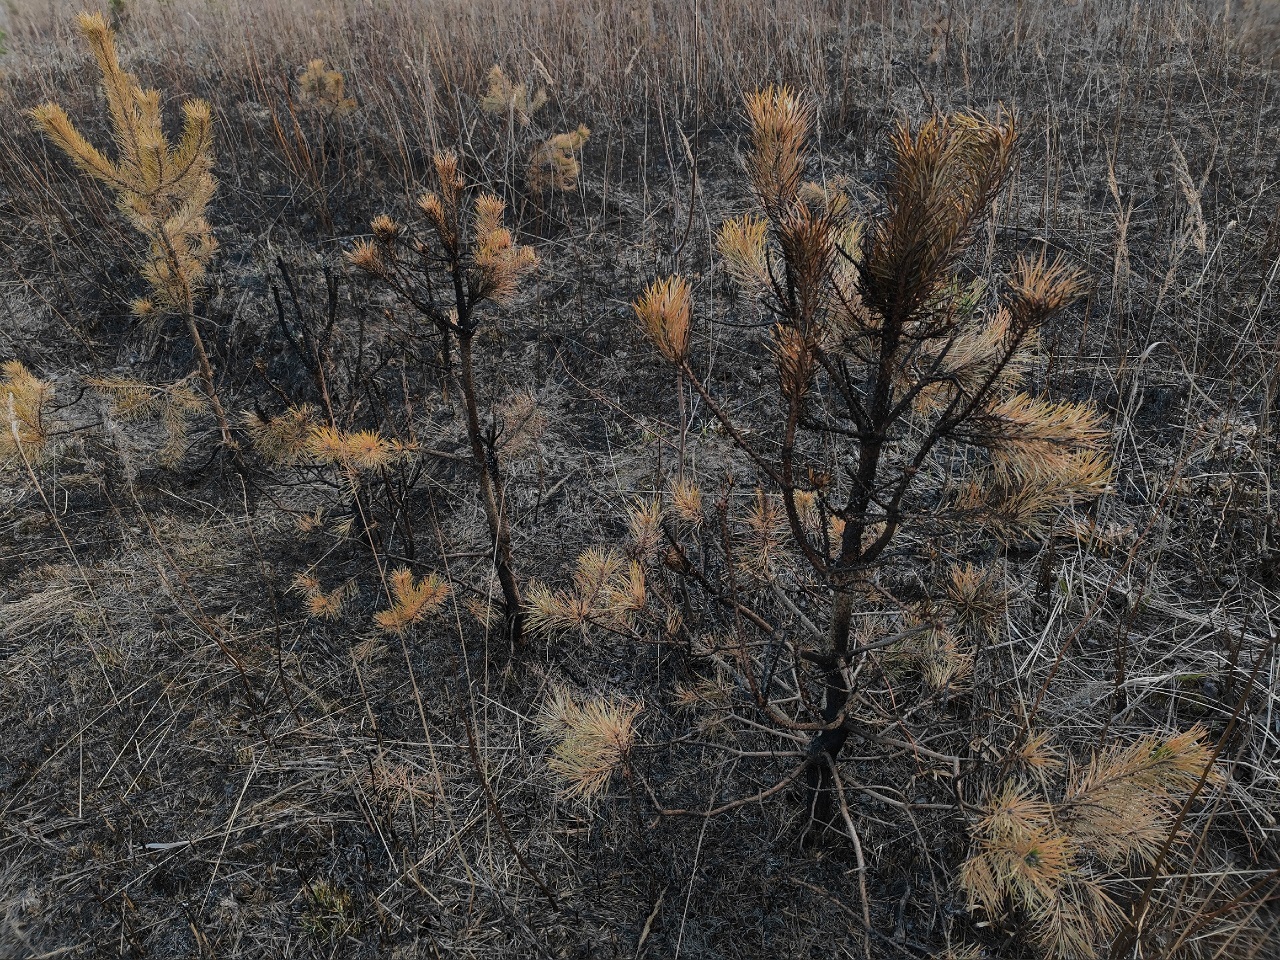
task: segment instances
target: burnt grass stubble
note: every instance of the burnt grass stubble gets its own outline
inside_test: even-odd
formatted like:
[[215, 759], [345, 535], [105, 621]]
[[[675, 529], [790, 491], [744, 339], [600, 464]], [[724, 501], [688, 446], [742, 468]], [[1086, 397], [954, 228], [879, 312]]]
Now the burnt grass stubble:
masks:
[[[365, 646], [379, 598], [372, 558], [361, 538], [300, 531], [287, 512], [316, 495], [313, 483], [250, 464], [242, 474], [219, 457], [203, 422], [181, 467], [164, 471], [86, 440], [87, 467], [59, 487], [56, 521], [29, 496], [6, 509], [0, 595], [16, 619], [0, 626], [6, 676], [0, 692], [0, 956], [278, 956], [823, 957], [863, 951], [855, 861], [847, 843], [801, 847], [802, 814], [791, 796], [711, 818], [658, 817], [639, 787], [622, 779], [591, 808], [556, 801], [526, 719], [553, 682], [647, 698], [690, 673], [681, 652], [611, 640], [534, 642], [514, 656], [472, 619]], [[1278, 169], [1247, 132], [1280, 126], [1273, 74], [1225, 64], [1209, 77], [1177, 69], [1078, 94], [994, 68], [972, 104], [1008, 103], [1023, 124], [1020, 164], [991, 243], [997, 265], [1041, 238], [1089, 270], [1094, 294], [1044, 335], [1049, 359], [1034, 386], [1106, 405], [1127, 433], [1117, 481], [1118, 516], [1145, 518], [1165, 487], [1150, 478], [1177, 468], [1185, 479], [1164, 509], [1173, 533], [1141, 561], [1186, 609], [1252, 609], [1247, 593], [1277, 589], [1276, 527], [1237, 440], [1184, 442], [1216, 413], [1265, 424], [1255, 388], [1268, 356], [1241, 350], [1251, 332], [1280, 330], [1274, 305], [1254, 314], [1276, 253], [1263, 250], [1271, 208], [1254, 198]], [[508, 465], [516, 558], [521, 575], [556, 580], [582, 547], [623, 539], [625, 498], [657, 484], [654, 430], [669, 434], [674, 411], [670, 374], [638, 336], [628, 302], [650, 277], [677, 268], [698, 276], [700, 315], [744, 324], [759, 320], [709, 269], [710, 230], [746, 205], [737, 154], [744, 128], [731, 109], [618, 122], [564, 111], [593, 127], [578, 194], [535, 196], [487, 179], [501, 133], [469, 118], [459, 142], [469, 177], [508, 193], [510, 217], [544, 260], [536, 280], [482, 333], [478, 353], [489, 399], [532, 386], [552, 421], [536, 452]], [[373, 131], [345, 130], [348, 171], [326, 200], [333, 232], [323, 231], [304, 189], [273, 156], [260, 115], [194, 74], [162, 83], [215, 101], [220, 188], [210, 214], [221, 245], [205, 319], [223, 398], [236, 410], [314, 400], [302, 336], [328, 339], [352, 406], [404, 424], [402, 382], [439, 428], [425, 445], [464, 456], [464, 432], [443, 392], [435, 346], [400, 309], [345, 267], [340, 253], [377, 212], [411, 221], [403, 175]], [[6, 234], [0, 350], [57, 379], [67, 403], [78, 376], [118, 371], [168, 383], [194, 368], [179, 329], [146, 330], [128, 319], [130, 243], [108, 199], [23, 128], [18, 109], [41, 99], [15, 78], [0, 105], [11, 164], [0, 164], [0, 221]], [[935, 810], [894, 818], [861, 795], [852, 808], [868, 855], [874, 956], [926, 956], [963, 931], [1016, 956], [1020, 946], [1000, 930], [973, 931], [946, 879], [966, 852], [955, 818]], [[440, 456], [401, 498], [404, 524], [387, 554], [484, 584], [484, 535], [464, 463]], [[866, 197], [885, 170], [884, 134], [896, 120], [925, 113], [915, 79], [906, 73], [855, 110], [826, 107], [818, 148], [825, 175], [846, 174]], [[768, 786], [789, 768], [668, 749], [639, 750], [635, 765], [672, 806], [708, 807]], [[1092, 716], [1107, 716], [1110, 650], [1123, 633], [1134, 664], [1180, 625], [1166, 607], [1116, 596], [1077, 641], [1096, 693]], [[1166, 148], [1174, 130], [1196, 177], [1209, 164], [1201, 199], [1210, 238], [1223, 238], [1200, 286], [1160, 291], [1184, 212]], [[1061, 548], [1026, 545], [1007, 556], [1028, 629], [1044, 625]], [[363, 590], [340, 624], [308, 620], [287, 590], [291, 576], [321, 558], [326, 584], [354, 578]], [[747, 412], [773, 376], [767, 354], [757, 348], [718, 351], [713, 383], [723, 404]], [[947, 802], [950, 790], [869, 754], [848, 759], [863, 782], [911, 783], [911, 800]], [[751, 469], [694, 405], [691, 423], [702, 465], [748, 477]], [[1115, 200], [1107, 185], [1109, 161], [1131, 209], [1127, 277], [1115, 277]], [[940, 107], [961, 106], [946, 70], [913, 64]], [[86, 78], [68, 107], [100, 143], [101, 117]], [[1239, 676], [1206, 678], [1207, 695], [1231, 702]], [[1201, 630], [1204, 644], [1238, 643], [1226, 621]], [[96, 414], [84, 403], [66, 408], [71, 425], [91, 428]], [[1275, 479], [1275, 433], [1254, 448]], [[51, 171], [43, 197], [29, 190], [28, 170]], [[1185, 714], [1170, 700], [1168, 722], [1222, 721]], [[428, 156], [410, 157], [416, 183], [427, 183]], [[688, 133], [698, 177], [693, 174], [675, 127]], [[397, 522], [374, 504], [380, 538]], [[1274, 864], [1274, 843], [1252, 855]]]

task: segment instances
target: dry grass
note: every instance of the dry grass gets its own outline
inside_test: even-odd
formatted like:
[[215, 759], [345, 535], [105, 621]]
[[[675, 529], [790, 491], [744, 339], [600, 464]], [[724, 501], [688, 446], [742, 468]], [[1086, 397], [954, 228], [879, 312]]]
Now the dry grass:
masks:
[[[455, 0], [129, 0], [102, 8], [117, 24], [122, 67], [161, 92], [166, 117], [187, 97], [209, 102], [217, 192], [207, 210], [220, 251], [208, 263], [204, 337], [243, 463], [217, 458], [217, 429], [198, 403], [178, 418], [166, 398], [129, 420], [128, 384], [174, 384], [196, 400], [196, 356], [182, 324], [133, 320], [146, 252], [105, 193], [40, 138], [24, 111], [55, 100], [91, 144], [110, 142], [95, 67], [71, 25], [80, 4], [58, 0], [0, 9], [0, 730], [0, 957], [1036, 957], [1039, 928], [1017, 909], [971, 910], [955, 881], [1011, 782], [1056, 818], [1099, 759], [1199, 725], [1218, 772], [1160, 795], [1112, 793], [1145, 811], [1141, 856], [1105, 851], [1069, 823], [1035, 823], [1050, 842], [1073, 842], [1074, 892], [1102, 891], [1112, 934], [1089, 943], [1112, 956], [1274, 957], [1280, 949], [1276, 872], [1280, 862], [1280, 504], [1280, 203], [1274, 193], [1280, 37], [1274, 3], [762, 3], [758, 0], [550, 3]], [[664, 353], [689, 359], [751, 444], [777, 451], [775, 355], [756, 307], [725, 280], [757, 281], [741, 95], [771, 83], [803, 91], [813, 108], [812, 206], [839, 192], [865, 210], [889, 168], [891, 130], [937, 113], [1012, 111], [1022, 132], [1007, 190], [961, 265], [969, 278], [993, 279], [1042, 248], [1084, 268], [1087, 296], [1044, 328], [1014, 416], [1051, 398], [1100, 408], [1114, 475], [1104, 497], [1004, 547], [976, 535], [958, 565], [926, 535], [908, 536], [878, 570], [875, 602], [852, 617], [858, 682], [885, 706], [856, 729], [834, 773], [843, 803], [823, 844], [801, 846], [807, 818], [793, 794], [809, 736], [770, 724], [746, 679], [764, 677], [776, 702], [822, 694], [800, 651], [820, 651], [828, 595], [797, 561], [780, 502], [755, 489], [756, 471], [698, 396], [648, 345], [630, 304], [655, 277], [682, 274], [693, 324], [663, 328]], [[438, 340], [403, 302], [354, 276], [343, 255], [422, 215], [414, 208], [443, 149], [462, 155], [468, 186], [500, 197], [513, 245], [537, 247], [540, 271], [487, 311], [475, 344], [480, 434], [503, 477], [512, 551], [534, 619], [524, 651], [508, 651], [488, 521], [476, 489], [466, 416]], [[530, 151], [583, 126], [567, 191], [531, 189]], [[693, 536], [734, 545], [735, 566], [678, 550]], [[482, 108], [496, 64], [510, 89], [505, 114]], [[838, 535], [815, 501], [798, 505], [813, 538]], [[694, 577], [731, 569], [736, 594], [718, 596]], [[565, 729], [548, 739], [548, 703]]]

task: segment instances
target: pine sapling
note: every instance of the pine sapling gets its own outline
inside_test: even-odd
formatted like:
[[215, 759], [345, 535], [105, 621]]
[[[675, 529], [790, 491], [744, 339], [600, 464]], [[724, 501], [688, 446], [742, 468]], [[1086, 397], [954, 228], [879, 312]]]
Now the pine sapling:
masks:
[[[576, 129], [554, 134], [529, 147], [528, 160], [524, 173], [527, 184], [534, 191], [568, 191], [575, 188], [580, 168], [577, 158], [590, 135], [588, 127], [580, 124]], [[483, 113], [506, 121], [508, 161], [504, 165], [510, 174], [516, 173], [511, 157], [516, 145], [518, 128], [526, 129], [532, 126], [535, 116], [548, 102], [546, 87], [539, 86], [532, 94], [527, 85], [510, 79], [500, 66], [496, 65], [488, 73], [486, 93], [479, 98], [478, 104]]]
[[306, 472], [315, 471], [332, 476], [338, 483], [329, 482], [346, 498], [345, 516], [332, 528], [341, 535], [357, 534], [375, 554], [380, 549], [374, 534], [378, 521], [371, 502], [371, 490], [387, 489], [394, 470], [408, 466], [411, 470], [418, 461], [419, 448], [416, 443], [402, 441], [373, 430], [346, 430], [327, 424], [320, 410], [312, 405], [291, 406], [273, 417], [256, 410], [244, 412], [241, 423], [252, 447], [267, 465], [293, 467]]
[[548, 97], [545, 87], [539, 87], [531, 94], [527, 85], [510, 79], [499, 65], [495, 64], [488, 73], [486, 93], [479, 100], [480, 109], [487, 114], [508, 118], [510, 123], [528, 126], [534, 115], [547, 103]]
[[331, 200], [335, 187], [347, 174], [343, 164], [345, 143], [350, 119], [359, 107], [357, 101], [348, 94], [346, 79], [342, 73], [329, 67], [325, 60], [317, 58], [298, 69], [295, 84], [281, 91], [255, 65], [251, 67], [258, 94], [270, 117], [270, 130], [279, 149], [280, 159], [299, 182], [321, 228], [331, 234], [334, 228]]
[[625, 770], [636, 739], [635, 723], [643, 709], [642, 703], [611, 697], [576, 699], [565, 689], [557, 689], [545, 701], [537, 722], [539, 732], [551, 744], [551, 756], [548, 762], [549, 771], [560, 783], [562, 796], [590, 800], [605, 790], [616, 771]]
[[359, 241], [347, 257], [354, 266], [387, 285], [437, 331], [441, 338], [443, 362], [461, 397], [472, 462], [491, 539], [494, 567], [502, 592], [507, 634], [513, 646], [523, 643], [522, 591], [514, 568], [506, 486], [497, 451], [498, 423], [483, 424], [474, 357], [475, 339], [482, 326], [487, 304], [501, 306], [511, 302], [523, 280], [537, 267], [538, 259], [532, 248], [518, 244], [503, 223], [505, 203], [493, 194], [483, 193], [468, 202], [457, 154], [445, 150], [434, 157], [439, 190], [420, 195], [417, 205], [427, 222], [431, 234], [419, 238], [384, 215], [371, 222], [373, 241]]
[[[773, 583], [779, 561], [793, 548], [831, 592], [822, 648], [798, 653], [820, 673], [817, 717], [790, 714], [759, 696], [771, 723], [811, 733], [805, 776], [814, 819], [831, 823], [837, 761], [855, 723], [859, 695], [851, 680], [876, 637], [854, 643], [854, 610], [872, 606], [871, 576], [907, 532], [915, 540], [985, 532], [1008, 539], [1035, 533], [1046, 518], [1105, 489], [1110, 477], [1099, 416], [1087, 406], [1043, 400], [1019, 389], [1035, 351], [1037, 329], [1074, 301], [1084, 287], [1080, 275], [1057, 260], [1020, 256], [998, 294], [981, 281], [964, 281], [957, 268], [1010, 174], [1016, 141], [1013, 122], [967, 114], [933, 117], [915, 129], [901, 127], [890, 140], [894, 159], [879, 212], [860, 219], [839, 186], [805, 181], [812, 107], [787, 88], [770, 88], [746, 98], [752, 146], [745, 160], [753, 210], [722, 225], [717, 244], [727, 274], [772, 320], [770, 335], [777, 387], [764, 417], [773, 430], [750, 431], [714, 393], [691, 354], [693, 293], [679, 276], [655, 281], [634, 304], [641, 329], [752, 464], [760, 480], [755, 515], [736, 523], [719, 511], [728, 580], [716, 585], [691, 563], [671, 528], [674, 553], [667, 564], [734, 606], [742, 574]], [[967, 669], [955, 643], [931, 625], [908, 626], [913, 662], [943, 687]], [[962, 595], [972, 587], [963, 575], [955, 587]]]
[[197, 312], [208, 264], [218, 245], [204, 214], [217, 186], [212, 169], [211, 107], [205, 100], [189, 99], [182, 104], [183, 128], [177, 144], [171, 144], [162, 128], [159, 90], [142, 88], [135, 76], [122, 70], [115, 47], [114, 32], [100, 14], [79, 14], [77, 27], [88, 42], [100, 71], [113, 132], [114, 160], [95, 147], [75, 128], [63, 107], [50, 102], [30, 110], [31, 121], [84, 172], [113, 190], [121, 213], [148, 244], [139, 268], [151, 291], [133, 302], [133, 313], [142, 319], [175, 314], [185, 323], [197, 361], [201, 384], [225, 446], [235, 448], [229, 424], [217, 392], [213, 368], [200, 331]]
[[299, 99], [303, 104], [327, 117], [334, 118], [347, 117], [356, 110], [357, 102], [346, 94], [345, 79], [341, 72], [329, 68], [324, 60], [318, 58], [309, 61], [306, 67], [299, 72], [298, 83]]
[[165, 433], [166, 441], [156, 458], [161, 465], [170, 466], [179, 463], [188, 450], [191, 422], [209, 406], [208, 397], [193, 386], [193, 375], [171, 384], [157, 386], [126, 378], [114, 377], [90, 379], [87, 383], [105, 399], [119, 420], [126, 423], [146, 419], [157, 421]]
[[1017, 912], [1029, 923], [1033, 942], [1052, 960], [1098, 957], [1100, 945], [1112, 939], [1125, 920], [1123, 902], [1137, 886], [1127, 875], [1131, 868], [1149, 869], [1156, 862], [1171, 831], [1176, 829], [1176, 812], [1203, 780], [1218, 782], [1222, 777], [1212, 766], [1214, 752], [1200, 727], [1170, 737], [1148, 736], [1097, 752], [1084, 767], [1066, 767], [1043, 734], [1024, 740], [1016, 755], [1020, 775], [992, 788], [981, 805], [981, 815], [972, 829], [973, 848], [956, 879], [971, 909], [995, 918]]

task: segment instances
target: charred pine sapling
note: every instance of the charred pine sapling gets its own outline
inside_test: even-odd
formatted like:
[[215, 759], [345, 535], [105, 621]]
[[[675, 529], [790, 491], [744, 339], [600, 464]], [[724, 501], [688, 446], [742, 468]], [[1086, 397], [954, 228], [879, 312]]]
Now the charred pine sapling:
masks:
[[521, 591], [514, 567], [505, 484], [497, 453], [497, 422], [483, 423], [474, 362], [474, 342], [483, 322], [485, 304], [504, 305], [513, 299], [521, 282], [539, 263], [532, 248], [518, 244], [503, 223], [504, 201], [486, 192], [469, 201], [456, 153], [444, 150], [433, 158], [440, 189], [421, 195], [417, 205], [429, 225], [430, 235], [419, 237], [383, 215], [372, 221], [373, 241], [360, 241], [347, 257], [354, 266], [387, 285], [440, 334], [445, 368], [461, 396], [472, 462], [491, 539], [494, 568], [502, 590], [507, 636], [514, 647], [522, 643]]
[[[764, 546], [776, 551], [787, 528], [790, 540], [830, 593], [821, 646], [796, 652], [817, 670], [819, 696], [786, 710], [759, 695], [769, 722], [809, 738], [803, 775], [814, 822], [832, 823], [838, 760], [859, 710], [859, 665], [885, 638], [852, 638], [855, 611], [874, 608], [872, 578], [893, 547], [984, 530], [1008, 538], [1034, 533], [1047, 515], [1099, 494], [1111, 479], [1099, 416], [1089, 407], [1037, 398], [1019, 389], [1041, 326], [1075, 300], [1082, 288], [1082, 276], [1055, 259], [1019, 257], [999, 294], [961, 276], [961, 262], [1000, 194], [1013, 164], [1016, 138], [1012, 120], [965, 114], [933, 117], [914, 129], [903, 126], [891, 137], [893, 160], [878, 213], [859, 219], [843, 191], [805, 181], [812, 108], [787, 88], [769, 88], [746, 99], [752, 146], [745, 161], [754, 210], [723, 225], [717, 240], [724, 267], [738, 287], [767, 311], [778, 390], [767, 402], [774, 432], [754, 433], [717, 398], [690, 353], [693, 306], [691, 288], [679, 276], [657, 281], [634, 304], [646, 335], [755, 467], [760, 479], [756, 527], [771, 532]], [[677, 542], [674, 567], [691, 573]]]

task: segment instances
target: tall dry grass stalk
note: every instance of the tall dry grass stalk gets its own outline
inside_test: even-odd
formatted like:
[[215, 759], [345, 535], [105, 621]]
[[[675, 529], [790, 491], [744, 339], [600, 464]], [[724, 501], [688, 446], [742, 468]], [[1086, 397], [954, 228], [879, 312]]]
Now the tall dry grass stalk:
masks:
[[[781, 8], [744, 0], [710, 0], [696, 5], [668, 0], [637, 5], [601, 0], [564, 4], [486, 0], [440, 0], [428, 4], [397, 0], [371, 4], [357, 0], [229, 0], [212, 6], [187, 0], [127, 0], [127, 32], [140, 48], [166, 52], [179, 63], [211, 58], [229, 68], [252, 61], [297, 65], [322, 55], [333, 68], [354, 76], [381, 76], [411, 98], [437, 84], [447, 105], [455, 93], [483, 93], [493, 64], [507, 62], [512, 50], [536, 52], [537, 61], [584, 108], [612, 117], [639, 113], [658, 96], [705, 113], [731, 109], [743, 91], [766, 80], [791, 83], [846, 114], [851, 92], [892, 82], [895, 57], [920, 46], [922, 59], [953, 66], [957, 81], [967, 86], [983, 82], [971, 65], [980, 61], [997, 70], [1016, 71], [1017, 60], [1050, 53], [1066, 37], [1085, 40], [1098, 52], [1155, 54], [1151, 40], [1175, 29], [1189, 41], [1223, 45], [1247, 39], [1248, 23], [1213, 15], [1212, 5], [1153, 3], [1139, 7], [1113, 0], [1083, 6], [1035, 5], [1003, 0], [961, 10], [940, 2], [918, 5], [909, 12], [886, 0], [862, 4], [801, 0]], [[17, 59], [48, 56], [50, 39], [80, 6], [79, 0], [53, 0], [43, 4], [18, 5], [9, 13], [10, 44]], [[993, 47], [1014, 55], [991, 64]]]

